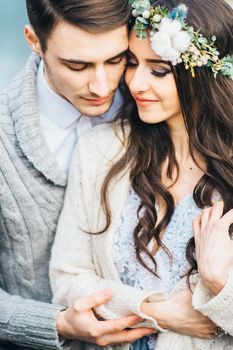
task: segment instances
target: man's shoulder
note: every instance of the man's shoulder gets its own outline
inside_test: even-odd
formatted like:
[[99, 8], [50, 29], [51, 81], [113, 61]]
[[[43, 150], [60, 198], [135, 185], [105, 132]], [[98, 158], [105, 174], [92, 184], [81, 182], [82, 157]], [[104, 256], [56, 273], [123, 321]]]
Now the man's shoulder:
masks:
[[[22, 93], [22, 89], [29, 79], [35, 82], [36, 82], [36, 78], [38, 67], [40, 61], [39, 57], [34, 54], [31, 54], [26, 63], [26, 64], [19, 73], [15, 75], [8, 85], [7, 85], [1, 89], [0, 90], [0, 101], [2, 102], [6, 101], [12, 97], [16, 97]], [[1, 104], [0, 107], [1, 109]]]
[[7, 122], [6, 117], [10, 115], [10, 97], [12, 90], [11, 86], [12, 82], [9, 85], [4, 88], [0, 90], [0, 124]]
[[25, 66], [22, 71], [17, 74], [8, 85], [0, 90], [0, 114], [1, 118], [1, 122], [5, 122], [5, 115], [11, 115], [12, 111], [14, 111], [24, 103], [30, 105], [30, 97], [36, 86], [36, 78], [39, 61], [39, 57], [33, 54], [29, 57]]

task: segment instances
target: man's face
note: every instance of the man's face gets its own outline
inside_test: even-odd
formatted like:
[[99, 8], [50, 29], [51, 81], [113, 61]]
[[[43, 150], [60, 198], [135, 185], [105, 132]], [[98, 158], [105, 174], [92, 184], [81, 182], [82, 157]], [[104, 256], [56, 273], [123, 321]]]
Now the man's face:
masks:
[[45, 64], [45, 77], [50, 87], [57, 93], [69, 101], [83, 114], [87, 116], [95, 116], [103, 114], [110, 108], [121, 77], [124, 71], [126, 58], [126, 51], [128, 47], [128, 31], [126, 25], [114, 30], [103, 33], [90, 33], [78, 27], [69, 24], [65, 22], [60, 22], [54, 29], [51, 35], [47, 41], [47, 48], [46, 52], [42, 54]]

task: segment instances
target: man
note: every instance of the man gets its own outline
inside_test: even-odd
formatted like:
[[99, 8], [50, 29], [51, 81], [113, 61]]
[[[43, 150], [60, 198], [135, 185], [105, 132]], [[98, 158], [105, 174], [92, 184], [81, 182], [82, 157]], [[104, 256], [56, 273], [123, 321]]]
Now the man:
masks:
[[62, 306], [50, 304], [51, 292], [49, 285], [48, 270], [50, 250], [63, 200], [67, 176], [72, 152], [80, 134], [90, 127], [113, 118], [118, 110], [121, 99], [117, 88], [124, 69], [128, 43], [127, 22], [129, 15], [127, 0], [27, 0], [27, 8], [31, 26], [26, 26], [25, 33], [28, 42], [34, 53], [30, 58], [24, 70], [0, 95], [0, 152], [1, 156], [0, 177], [0, 341], [0, 349], [60, 349], [66, 346], [66, 339], [82, 339], [102, 345], [133, 341], [151, 332], [147, 329], [124, 330], [139, 321], [134, 315], [116, 321], [100, 321], [96, 319], [93, 308], [111, 299], [111, 291], [104, 291], [77, 301], [65, 311]]

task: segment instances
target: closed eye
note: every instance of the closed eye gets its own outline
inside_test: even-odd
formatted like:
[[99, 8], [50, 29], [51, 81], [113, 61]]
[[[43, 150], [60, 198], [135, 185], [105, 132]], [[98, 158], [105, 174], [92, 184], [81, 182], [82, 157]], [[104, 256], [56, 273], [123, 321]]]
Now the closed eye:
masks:
[[86, 69], [86, 67], [87, 69], [89, 65], [87, 64], [78, 64], [76, 65], [75, 66], [75, 67], [67, 65], [67, 68], [72, 71], [76, 72], [80, 72]]
[[169, 69], [152, 69], [151, 74], [152, 72], [152, 76], [153, 75], [160, 78], [164, 77], [170, 73], [173, 72]]
[[123, 60], [124, 58], [125, 60], [125, 55], [121, 55], [123, 56], [120, 56], [116, 58], [112, 59], [106, 62], [109, 64], [112, 64], [113, 65], [121, 63]]

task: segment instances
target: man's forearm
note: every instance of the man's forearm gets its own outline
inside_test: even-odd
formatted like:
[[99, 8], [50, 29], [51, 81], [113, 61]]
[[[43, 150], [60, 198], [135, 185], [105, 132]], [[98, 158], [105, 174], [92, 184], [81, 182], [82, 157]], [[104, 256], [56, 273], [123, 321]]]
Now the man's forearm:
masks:
[[58, 349], [60, 348], [58, 335], [56, 325], [59, 312], [64, 308], [62, 306], [50, 304], [28, 299], [24, 299], [18, 296], [13, 296], [0, 289], [0, 341], [8, 342], [31, 348], [41, 349], [46, 350]]

